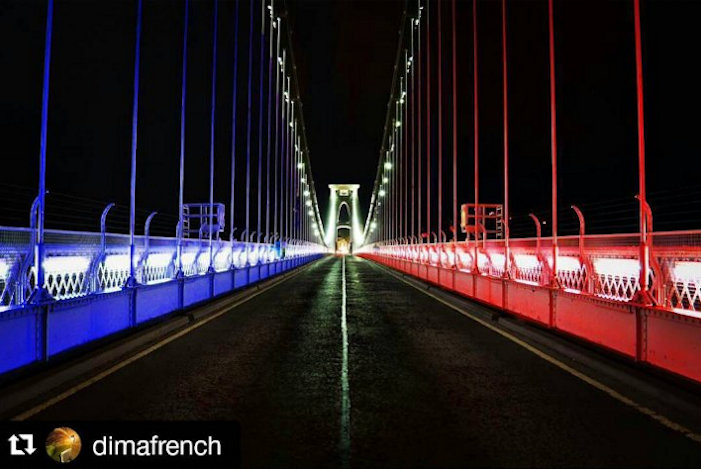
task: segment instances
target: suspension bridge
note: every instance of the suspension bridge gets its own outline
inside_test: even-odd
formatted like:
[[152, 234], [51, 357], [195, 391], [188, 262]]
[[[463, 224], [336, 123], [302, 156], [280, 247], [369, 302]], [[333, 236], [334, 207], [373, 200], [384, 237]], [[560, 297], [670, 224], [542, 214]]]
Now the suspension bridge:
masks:
[[[503, 125], [503, 198], [484, 201], [480, 190], [479, 45], [481, 1], [410, 0], [405, 3], [374, 186], [365, 188], [351, 180], [328, 185], [327, 213], [322, 213], [314, 180], [302, 102], [284, 0], [212, 2], [209, 36], [212, 48], [208, 108], [209, 149], [206, 157], [186, 153], [190, 22], [205, 2], [182, 1], [179, 134], [161, 136], [178, 140], [178, 203], [173, 225], [151, 235], [151, 223], [160, 217], [137, 192], [143, 155], [139, 143], [142, 30], [150, 25], [144, 20], [142, 0], [135, 0], [132, 98], [130, 119], [129, 198], [123, 233], [107, 230], [116, 203], [104, 203], [91, 231], [47, 227], [52, 191], [49, 161], [51, 72], [62, 65], [52, 60], [54, 14], [61, 14], [62, 1], [46, 0], [37, 191], [26, 211], [27, 226], [0, 226], [0, 411], [4, 418], [50, 420], [240, 420], [244, 466], [437, 467], [492, 466], [698, 466], [701, 461], [701, 230], [655, 232], [646, 187], [643, 27], [639, 0], [629, 2], [635, 69], [629, 81], [636, 91], [637, 168], [625, 177], [637, 178], [637, 232], [588, 234], [586, 210], [558, 203], [557, 79], [557, 0], [542, 0], [547, 6], [548, 83], [551, 211], [528, 214], [534, 237], [512, 237], [510, 204], [509, 101], [509, 1], [500, 0], [501, 76]], [[472, 92], [471, 201], [459, 200], [467, 153], [458, 147], [458, 127], [466, 112], [458, 108], [458, 94]], [[208, 167], [208, 200], [187, 200], [187, 161], [193, 157]], [[216, 166], [216, 128], [231, 127], [229, 167]], [[235, 46], [231, 57], [217, 53], [223, 23], [233, 27]], [[558, 218], [567, 210], [578, 219], [578, 235], [559, 235]], [[231, 87], [231, 117], [222, 123], [216, 108], [222, 87]], [[472, 90], [459, 86], [458, 64], [470, 62]], [[226, 173], [228, 200], [216, 200], [215, 182]], [[222, 63], [232, 68], [232, 83], [216, 82]], [[469, 30], [472, 51], [457, 45]], [[358, 193], [370, 192], [369, 208], [363, 207]]]

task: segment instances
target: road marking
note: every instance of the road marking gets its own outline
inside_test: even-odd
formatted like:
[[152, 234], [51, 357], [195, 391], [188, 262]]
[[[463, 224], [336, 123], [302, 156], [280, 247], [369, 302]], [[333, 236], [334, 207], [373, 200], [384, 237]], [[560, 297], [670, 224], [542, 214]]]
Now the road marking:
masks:
[[341, 441], [342, 459], [343, 467], [349, 467], [350, 455], [350, 403], [348, 361], [348, 347], [347, 314], [347, 290], [345, 262], [346, 256], [342, 256], [342, 294], [341, 317], [342, 345], [342, 358], [341, 379], [342, 389], [341, 430]]
[[522, 347], [550, 363], [601, 391], [620, 402], [649, 417], [668, 428], [682, 434], [697, 443], [701, 443], [701, 434], [696, 433], [684, 426], [675, 422], [651, 409], [640, 404], [610, 387], [591, 377], [573, 368], [554, 357], [533, 346], [513, 335], [471, 314], [467, 311], [446, 301], [427, 290], [419, 287], [408, 281], [403, 277], [390, 270], [389, 272], [396, 278], [439, 302]]
[[112, 374], [146, 356], [168, 344], [219, 317], [231, 310], [290, 279], [302, 273], [305, 269], [300, 270], [277, 282], [268, 286], [261, 288], [247, 296], [231, 304], [227, 305], [217, 313], [213, 313], [205, 318], [149, 347], [100, 373], [49, 399], [19, 414], [10, 420], [19, 421], [25, 420], [60, 402], [86, 388], [98, 382]]

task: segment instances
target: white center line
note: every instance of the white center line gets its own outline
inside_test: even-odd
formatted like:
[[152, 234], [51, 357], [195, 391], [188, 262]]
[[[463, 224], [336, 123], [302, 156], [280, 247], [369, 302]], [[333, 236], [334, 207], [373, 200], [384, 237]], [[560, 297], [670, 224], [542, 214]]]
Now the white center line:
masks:
[[347, 319], [347, 299], [346, 282], [345, 255], [342, 258], [342, 294], [341, 317], [342, 345], [342, 357], [341, 380], [342, 393], [341, 408], [341, 452], [343, 467], [349, 467], [350, 455], [350, 401], [349, 388], [348, 365], [348, 342]]

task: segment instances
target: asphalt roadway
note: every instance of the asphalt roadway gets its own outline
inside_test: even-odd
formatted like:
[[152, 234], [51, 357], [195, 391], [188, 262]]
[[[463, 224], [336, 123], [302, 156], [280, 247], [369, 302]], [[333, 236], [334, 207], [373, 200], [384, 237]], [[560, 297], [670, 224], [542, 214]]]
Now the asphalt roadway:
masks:
[[243, 467], [482, 467], [486, 466], [663, 467], [701, 467], [701, 444], [665, 426], [390, 275], [368, 261], [352, 257], [329, 257], [308, 267], [305, 271], [32, 417], [36, 419], [69, 420], [181, 420], [236, 419], [242, 423]]

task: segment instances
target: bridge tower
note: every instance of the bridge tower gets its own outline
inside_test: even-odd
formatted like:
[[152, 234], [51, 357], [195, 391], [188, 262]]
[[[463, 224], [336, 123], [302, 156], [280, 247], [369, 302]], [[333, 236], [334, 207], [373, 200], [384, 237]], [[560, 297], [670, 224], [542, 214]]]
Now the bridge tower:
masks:
[[359, 221], [360, 219], [358, 195], [359, 184], [329, 184], [330, 196], [328, 220], [326, 225], [327, 229], [325, 236], [326, 245], [330, 247], [333, 246], [335, 251], [346, 251], [351, 252], [353, 247], [361, 245], [363, 240], [362, 229]]

